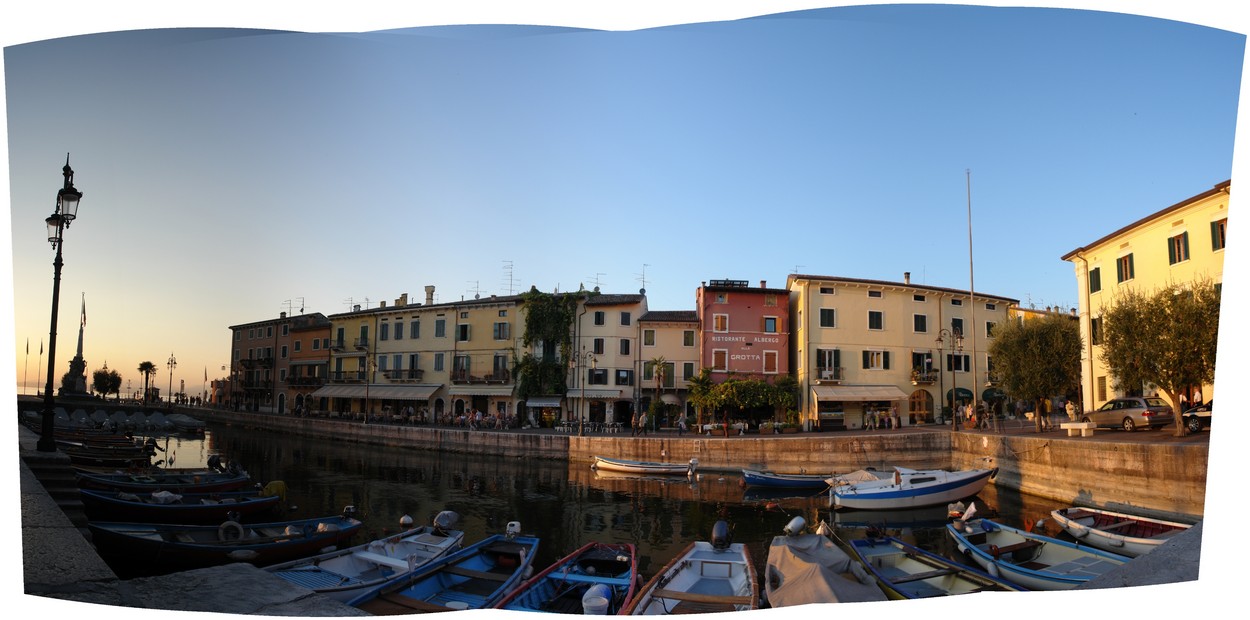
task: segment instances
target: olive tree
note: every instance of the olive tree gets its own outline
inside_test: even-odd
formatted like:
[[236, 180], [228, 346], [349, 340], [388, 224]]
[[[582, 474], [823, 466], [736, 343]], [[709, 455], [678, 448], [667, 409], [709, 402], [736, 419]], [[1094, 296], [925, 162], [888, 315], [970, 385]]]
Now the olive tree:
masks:
[[[1049, 315], [1040, 319], [1030, 320], [1012, 320], [996, 326], [989, 352], [994, 364], [994, 371], [1008, 393], [1027, 397], [1035, 402], [1035, 412], [1044, 411], [1043, 401], [1051, 395], [1073, 391], [1080, 382], [1080, 360], [1082, 345], [1078, 324], [1070, 318], [1059, 315]], [[1035, 429], [1039, 433], [1042, 428], [1042, 415], [1034, 415]]]
[[[1101, 317], [1101, 358], [1113, 380], [1113, 387], [1118, 390], [1139, 389], [1147, 385], [1157, 386], [1172, 403], [1177, 403], [1179, 394], [1187, 387], [1212, 383], [1214, 376], [1221, 292], [1219, 286], [1208, 279], [1199, 279], [1185, 285], [1168, 285], [1148, 294], [1134, 290], [1120, 291]], [[1175, 434], [1182, 437], [1187, 431], [1180, 411], [1175, 411]]]
[[121, 378], [117, 371], [109, 369], [105, 363], [104, 367], [93, 372], [93, 389], [106, 398], [108, 394], [112, 393], [116, 394], [120, 397]]

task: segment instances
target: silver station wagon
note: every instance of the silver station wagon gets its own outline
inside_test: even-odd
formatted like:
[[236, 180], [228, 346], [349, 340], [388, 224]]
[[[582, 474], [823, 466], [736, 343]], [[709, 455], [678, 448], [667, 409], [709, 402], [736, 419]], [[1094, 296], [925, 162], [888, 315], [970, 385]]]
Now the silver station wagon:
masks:
[[1174, 423], [1174, 414], [1170, 406], [1162, 399], [1155, 397], [1125, 397], [1110, 400], [1093, 412], [1086, 412], [1082, 418], [1082, 422], [1094, 422], [1098, 427], [1113, 428], [1122, 428], [1128, 432], [1140, 427], [1149, 427], [1157, 429]]

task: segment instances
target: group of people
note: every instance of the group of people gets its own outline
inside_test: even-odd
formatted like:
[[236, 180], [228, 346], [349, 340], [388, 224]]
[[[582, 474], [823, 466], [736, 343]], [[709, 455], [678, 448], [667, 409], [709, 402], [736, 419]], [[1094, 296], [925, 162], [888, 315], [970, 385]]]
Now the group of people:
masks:
[[635, 412], [631, 420], [631, 436], [642, 436], [648, 434], [647, 421], [647, 412]]
[[901, 421], [898, 415], [897, 406], [893, 406], [889, 411], [873, 409], [871, 408], [866, 411], [865, 430], [871, 430], [889, 429], [891, 430], [901, 428]]

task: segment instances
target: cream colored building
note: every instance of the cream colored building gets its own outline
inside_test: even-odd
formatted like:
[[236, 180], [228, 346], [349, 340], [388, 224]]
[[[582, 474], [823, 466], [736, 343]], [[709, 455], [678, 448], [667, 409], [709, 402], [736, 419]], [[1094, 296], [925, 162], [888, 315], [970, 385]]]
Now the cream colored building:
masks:
[[646, 402], [656, 394], [656, 361], [662, 357], [664, 361], [660, 374], [660, 400], [667, 405], [678, 407], [688, 415], [694, 415], [688, 404], [689, 380], [700, 372], [699, 321], [696, 311], [649, 311], [639, 319], [640, 339], [640, 408], [646, 409]]
[[993, 335], [993, 325], [1006, 320], [1018, 300], [978, 292], [971, 301], [969, 291], [913, 284], [906, 272], [902, 283], [837, 277], [793, 274], [786, 279], [790, 295], [792, 367], [800, 387], [799, 407], [804, 425], [814, 430], [863, 429], [874, 411], [883, 414], [895, 408], [902, 425], [932, 423], [941, 420], [941, 403], [977, 401], [1003, 406], [1001, 394], [992, 380], [992, 361], [987, 354]]
[[639, 345], [638, 319], [647, 311], [646, 296], [641, 294], [602, 294], [596, 288], [593, 294], [579, 301], [573, 344], [575, 357], [566, 395], [568, 420], [578, 422], [629, 424], [637, 400]]
[[[1225, 181], [1204, 192], [1181, 201], [1129, 224], [1087, 245], [1069, 252], [1061, 258], [1073, 263], [1078, 288], [1080, 328], [1083, 342], [1082, 369], [1083, 407], [1087, 410], [1096, 408], [1114, 397], [1129, 395], [1114, 392], [1114, 383], [1101, 359], [1100, 332], [1102, 313], [1115, 301], [1117, 292], [1131, 290], [1149, 294], [1162, 287], [1207, 278], [1218, 284], [1223, 281], [1223, 265], [1231, 181]], [[1186, 401], [1199, 397], [1204, 401], [1213, 399], [1213, 385], [1193, 386]], [[1143, 393], [1151, 386], [1142, 386]]]

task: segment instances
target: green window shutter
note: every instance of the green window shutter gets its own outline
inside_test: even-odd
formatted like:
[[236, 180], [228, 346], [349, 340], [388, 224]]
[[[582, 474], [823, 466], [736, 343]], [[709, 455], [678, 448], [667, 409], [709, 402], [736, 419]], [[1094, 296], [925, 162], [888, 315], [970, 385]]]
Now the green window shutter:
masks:
[[1169, 264], [1174, 264], [1178, 261], [1176, 249], [1176, 245], [1173, 240], [1175, 238], [1170, 238], [1167, 240], [1169, 259]]
[[883, 359], [883, 370], [889, 370], [890, 366], [890, 358], [889, 353], [890, 352], [886, 351], [882, 353]]
[[1213, 251], [1219, 250], [1219, 231], [1218, 222], [1210, 222], [1211, 242], [1211, 247]]
[[835, 369], [840, 368], [841, 364], [840, 359], [840, 349], [835, 349], [833, 353], [833, 363]]
[[1127, 279], [1134, 279], [1134, 267], [1133, 254], [1128, 254], [1128, 270]]
[[867, 369], [869, 368], [870, 358], [868, 351], [862, 351], [862, 368]]
[[1182, 238], [1183, 254], [1186, 259], [1188, 259], [1190, 254], [1189, 251], [1188, 233], [1187, 231], [1182, 234]]

